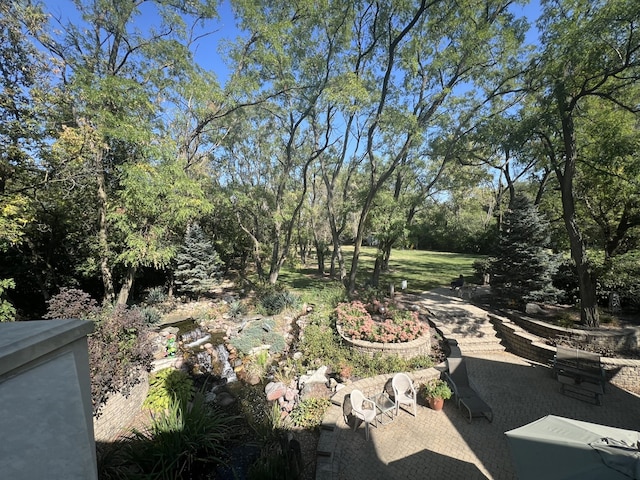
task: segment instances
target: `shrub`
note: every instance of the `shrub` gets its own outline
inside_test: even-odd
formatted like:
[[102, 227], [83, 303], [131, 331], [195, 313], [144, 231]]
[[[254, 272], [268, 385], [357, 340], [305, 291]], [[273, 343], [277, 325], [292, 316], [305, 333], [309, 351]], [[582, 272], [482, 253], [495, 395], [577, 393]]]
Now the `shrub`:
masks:
[[137, 384], [141, 371], [150, 371], [153, 351], [149, 336], [149, 328], [141, 311], [137, 308], [129, 309], [123, 306], [101, 310], [89, 294], [78, 289], [62, 288], [59, 293], [48, 301], [48, 310], [43, 318], [78, 318], [93, 319], [95, 324], [94, 332], [88, 336], [89, 363], [93, 409], [94, 416], [98, 416], [100, 410], [110, 394], [118, 392], [127, 395], [132, 387]]
[[229, 306], [228, 314], [231, 318], [235, 320], [247, 313], [247, 308], [245, 304], [240, 301], [233, 301]]
[[143, 403], [143, 407], [151, 409], [152, 411], [159, 412], [169, 408], [173, 403], [177, 402], [184, 406], [192, 397], [194, 393], [193, 381], [188, 374], [180, 370], [168, 368], [158, 372], [151, 377], [149, 381], [149, 391], [147, 397]]
[[44, 318], [47, 319], [61, 319], [65, 318], [82, 319], [94, 319], [98, 317], [100, 309], [96, 301], [87, 293], [79, 289], [67, 288], [61, 288], [59, 293], [53, 296], [47, 303], [48, 308]]
[[142, 307], [137, 307], [137, 309], [140, 313], [144, 319], [145, 323], [148, 325], [155, 325], [161, 322], [162, 317], [160, 312], [157, 308], [150, 306], [144, 306]]
[[330, 400], [323, 398], [310, 397], [298, 403], [290, 413], [290, 417], [296, 426], [306, 429], [312, 429], [317, 428], [321, 425], [324, 414], [330, 405]]
[[6, 294], [7, 290], [15, 288], [15, 281], [12, 279], [0, 279], [0, 322], [10, 322], [15, 320], [16, 310], [12, 303], [6, 298]]
[[150, 305], [156, 305], [162, 303], [166, 301], [168, 297], [165, 292], [163, 287], [157, 286], [158, 287], [153, 287], [148, 290], [146, 297], [145, 302]]
[[260, 310], [267, 315], [276, 315], [288, 308], [296, 308], [300, 303], [299, 298], [291, 292], [285, 291], [278, 292], [270, 292], [260, 297]]
[[421, 336], [428, 330], [428, 326], [419, 320], [418, 313], [390, 307], [385, 310], [387, 316], [381, 321], [374, 321], [364, 304], [358, 300], [348, 303], [340, 303], [336, 308], [337, 320], [344, 334], [352, 339], [386, 343], [397, 343], [411, 341]]
[[149, 329], [139, 311], [135, 309], [130, 310], [122, 305], [113, 309], [103, 312], [95, 323], [95, 330], [88, 338], [89, 360], [93, 408], [94, 415], [98, 416], [100, 409], [111, 393], [120, 392], [126, 396], [134, 385], [138, 383], [139, 373], [144, 370], [149, 371], [151, 367], [152, 357], [152, 347], [149, 336]]

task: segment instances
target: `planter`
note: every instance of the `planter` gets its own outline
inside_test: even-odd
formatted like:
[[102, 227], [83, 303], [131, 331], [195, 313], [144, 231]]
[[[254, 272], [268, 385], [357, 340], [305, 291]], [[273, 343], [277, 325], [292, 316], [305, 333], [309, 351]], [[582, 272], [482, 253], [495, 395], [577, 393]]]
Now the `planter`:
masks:
[[429, 356], [431, 353], [431, 331], [426, 332], [420, 337], [411, 341], [398, 343], [379, 343], [352, 339], [343, 333], [342, 327], [338, 323], [337, 331], [344, 343], [355, 350], [370, 356], [380, 355], [384, 357], [389, 356], [398, 356], [405, 359], [409, 359], [418, 356]]
[[430, 408], [436, 411], [440, 411], [443, 409], [444, 403], [444, 399], [442, 398], [427, 398], [427, 401]]

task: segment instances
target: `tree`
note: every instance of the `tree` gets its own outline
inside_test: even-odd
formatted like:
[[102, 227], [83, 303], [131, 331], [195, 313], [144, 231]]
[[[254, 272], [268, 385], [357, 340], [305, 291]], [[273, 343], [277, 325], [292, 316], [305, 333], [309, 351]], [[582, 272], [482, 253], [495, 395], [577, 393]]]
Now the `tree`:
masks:
[[197, 297], [203, 294], [210, 293], [213, 287], [219, 284], [221, 262], [212, 242], [206, 238], [205, 234], [198, 224], [192, 224], [187, 229], [182, 248], [176, 257], [176, 266], [174, 274], [175, 285], [179, 292]]
[[552, 276], [558, 266], [552, 254], [548, 252], [549, 240], [546, 222], [539, 214], [537, 209], [527, 197], [517, 193], [512, 200], [510, 209], [505, 213], [501, 229], [498, 246], [495, 258], [491, 263], [490, 270], [492, 275], [491, 282], [492, 292], [502, 298], [509, 299], [518, 304], [534, 301], [545, 301], [554, 299], [558, 292], [552, 287]]
[[582, 114], [582, 105], [590, 98], [599, 98], [615, 104], [630, 111], [637, 111], [637, 102], [628, 103], [629, 98], [626, 94], [640, 78], [640, 38], [636, 30], [637, 20], [640, 16], [640, 4], [632, 0], [595, 1], [579, 0], [551, 0], [544, 3], [543, 15], [540, 20], [542, 52], [532, 60], [531, 85], [538, 96], [543, 113], [541, 121], [540, 135], [546, 145], [548, 157], [558, 180], [561, 194], [563, 218], [570, 242], [571, 255], [576, 267], [580, 291], [581, 322], [596, 328], [599, 324], [595, 273], [588, 257], [587, 243], [577, 211], [575, 192], [575, 181], [579, 168], [579, 140], [576, 122]]
[[[55, 124], [59, 155], [68, 164], [80, 165], [72, 175], [62, 180], [71, 185], [93, 183], [92, 197], [85, 197], [83, 203], [92, 205], [96, 217], [92, 231], [94, 242], [93, 254], [102, 278], [105, 300], [110, 303], [116, 299], [116, 287], [120, 285], [117, 303], [126, 303], [136, 270], [140, 266], [164, 267], [173, 251], [171, 241], [177, 242], [189, 221], [202, 214], [202, 201], [195, 206], [188, 201], [202, 196], [201, 183], [193, 182], [189, 186], [193, 194], [176, 204], [177, 196], [169, 199], [171, 207], [163, 218], [156, 210], [166, 200], [172, 184], [184, 186], [186, 173], [178, 168], [167, 168], [167, 158], [182, 159], [185, 170], [191, 158], [184, 150], [184, 145], [173, 144], [165, 120], [168, 105], [178, 96], [183, 76], [190, 77], [195, 71], [189, 46], [192, 33], [187, 24], [215, 16], [215, 6], [211, 1], [143, 2], [157, 14], [158, 23], [143, 31], [131, 27], [141, 13], [141, 3], [119, 0], [97, 1], [76, 3], [82, 22], [74, 23], [52, 17], [60, 29], [34, 30], [34, 34], [53, 57], [59, 77], [56, 89], [58, 99]], [[146, 171], [148, 183], [137, 181]], [[161, 182], [153, 181], [155, 174], [162, 178]], [[142, 226], [138, 225], [140, 214]]]

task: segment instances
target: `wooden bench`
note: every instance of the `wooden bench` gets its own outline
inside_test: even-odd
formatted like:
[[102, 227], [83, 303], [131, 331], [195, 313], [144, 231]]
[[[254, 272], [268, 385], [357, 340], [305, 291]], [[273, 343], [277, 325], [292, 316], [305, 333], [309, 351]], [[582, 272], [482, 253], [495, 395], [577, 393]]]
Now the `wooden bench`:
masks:
[[606, 374], [601, 362], [600, 355], [573, 348], [558, 346], [553, 363], [553, 374], [561, 384], [561, 392], [564, 394], [570, 393], [578, 396], [582, 398], [594, 400], [596, 404], [601, 405], [601, 398], [604, 393], [606, 381]]

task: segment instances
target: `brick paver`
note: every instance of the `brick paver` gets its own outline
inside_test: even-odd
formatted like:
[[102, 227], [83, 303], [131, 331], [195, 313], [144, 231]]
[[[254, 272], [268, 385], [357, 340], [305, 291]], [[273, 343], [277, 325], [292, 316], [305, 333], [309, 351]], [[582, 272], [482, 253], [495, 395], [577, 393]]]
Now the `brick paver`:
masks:
[[[364, 424], [355, 431], [345, 423], [342, 414], [342, 400], [354, 387], [369, 392], [381, 390], [389, 376], [380, 376], [352, 384], [337, 393], [332, 400], [334, 404], [325, 417], [318, 450], [322, 452], [317, 459], [316, 480], [454, 479], [467, 480], [481, 479], [512, 480], [516, 476], [504, 432], [523, 425], [550, 414], [627, 429], [640, 431], [640, 397], [609, 384], [601, 407], [560, 394], [558, 382], [552, 378], [549, 367], [537, 364], [503, 351], [496, 337], [494, 350], [485, 345], [480, 351], [465, 352], [465, 336], [478, 338], [478, 326], [486, 323], [486, 312], [464, 301], [448, 295], [446, 289], [421, 295], [420, 304], [434, 315], [433, 321], [445, 334], [445, 338], [457, 338], [467, 362], [470, 380], [480, 395], [493, 409], [495, 419], [491, 424], [484, 418], [474, 419], [471, 425], [450, 399], [442, 412], [436, 412], [419, 403], [417, 417], [403, 409], [391, 424], [370, 428], [370, 441], [365, 440]], [[414, 372], [414, 381], [440, 372], [432, 371]]]

